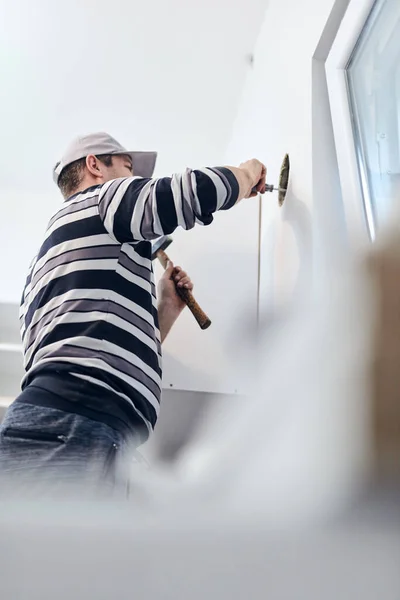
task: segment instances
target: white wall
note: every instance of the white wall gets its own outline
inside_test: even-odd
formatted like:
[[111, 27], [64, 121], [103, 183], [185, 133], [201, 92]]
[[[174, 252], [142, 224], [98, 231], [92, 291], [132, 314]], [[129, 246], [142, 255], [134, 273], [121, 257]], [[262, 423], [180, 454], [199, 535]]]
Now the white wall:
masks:
[[[276, 184], [283, 156], [287, 151], [292, 162], [289, 190], [283, 209], [278, 208], [277, 195], [267, 195], [263, 201], [261, 283], [261, 307], [267, 311], [293, 299], [297, 308], [302, 299], [301, 292], [312, 291], [312, 284], [328, 271], [320, 293], [323, 300], [319, 304], [311, 294], [306, 297], [307, 307], [297, 315], [301, 331], [287, 321], [275, 336], [266, 329], [260, 355], [260, 376], [265, 382], [264, 390], [260, 380], [254, 401], [248, 403], [249, 431], [248, 456], [242, 451], [243, 462], [250, 465], [242, 470], [248, 477], [254, 467], [254, 490], [247, 479], [238, 481], [241, 506], [247, 506], [245, 495], [258, 498], [264, 508], [283, 481], [283, 486], [276, 496], [276, 507], [280, 507], [286, 518], [285, 503], [301, 504], [299, 494], [302, 489], [312, 496], [318, 484], [327, 494], [347, 492], [350, 481], [360, 476], [368, 442], [365, 410], [367, 393], [361, 387], [360, 367], [350, 368], [344, 348], [360, 343], [359, 359], [367, 345], [361, 334], [367, 331], [370, 318], [361, 319], [361, 309], [366, 307], [368, 298], [366, 293], [351, 314], [346, 288], [336, 269], [346, 240], [346, 230], [322, 55], [329, 50], [329, 39], [344, 13], [347, 2], [340, 0], [271, 0], [255, 50], [253, 70], [249, 73], [228, 152], [228, 160], [235, 160], [241, 153], [254, 155], [264, 160], [269, 168], [269, 181]], [[216, 444], [203, 471], [207, 473], [221, 460], [221, 471], [215, 476], [217, 482], [232, 454]], [[245, 428], [238, 418], [236, 431], [233, 425], [229, 430], [246, 440]], [[307, 342], [314, 335], [320, 339], [320, 350], [312, 349]], [[219, 431], [225, 448], [235, 446], [228, 443], [229, 432]], [[347, 254], [343, 272], [350, 268], [351, 256]], [[334, 348], [335, 343], [344, 345], [342, 350]], [[339, 371], [333, 374], [335, 359]], [[256, 414], [256, 404], [260, 403], [260, 414]], [[233, 454], [232, 465], [240, 459]], [[264, 478], [256, 477], [264, 469]], [[260, 422], [260, 430], [257, 436], [256, 427]], [[271, 471], [266, 466], [270, 457]], [[333, 285], [333, 292], [324, 284]], [[324, 330], [331, 326], [331, 335]], [[264, 497], [260, 489], [265, 484]]]
[[[283, 300], [292, 298], [294, 293], [309, 285], [313, 253], [313, 220], [315, 203], [324, 204], [324, 198], [313, 196], [313, 57], [333, 7], [339, 3], [332, 0], [304, 0], [298, 3], [291, 0], [271, 0], [254, 53], [254, 67], [248, 76], [227, 156], [234, 159], [242, 153], [256, 155], [265, 161], [269, 169], [269, 181], [277, 183], [283, 155], [288, 151], [291, 161], [291, 172], [289, 192], [283, 209], [279, 209], [276, 195], [265, 197], [263, 204], [263, 225], [261, 285], [261, 306], [267, 307]], [[321, 218], [329, 235], [318, 241], [322, 252], [324, 245], [334, 244], [340, 237], [344, 226], [342, 201], [338, 185], [335, 189], [337, 204], [330, 207], [330, 215], [324, 207]], [[319, 122], [323, 129], [323, 136], [329, 133], [330, 119], [329, 107]], [[318, 90], [316, 98], [317, 108], [322, 109], [327, 100], [323, 90]], [[327, 159], [331, 168], [335, 169], [335, 149]], [[330, 222], [334, 214], [335, 224]], [[327, 138], [327, 144], [334, 141]]]

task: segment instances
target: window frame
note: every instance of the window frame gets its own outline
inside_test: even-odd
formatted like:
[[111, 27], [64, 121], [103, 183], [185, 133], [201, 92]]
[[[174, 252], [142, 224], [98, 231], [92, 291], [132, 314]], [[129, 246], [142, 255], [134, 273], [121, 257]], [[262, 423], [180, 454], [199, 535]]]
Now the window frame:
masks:
[[325, 63], [325, 67], [335, 144], [346, 219], [349, 228], [357, 241], [365, 243], [375, 239], [376, 233], [368, 184], [363, 168], [365, 161], [355, 128], [355, 124], [350, 95], [347, 68], [351, 58], [358, 45], [361, 36], [375, 7], [377, 0], [351, 0], [339, 28], [335, 39]]

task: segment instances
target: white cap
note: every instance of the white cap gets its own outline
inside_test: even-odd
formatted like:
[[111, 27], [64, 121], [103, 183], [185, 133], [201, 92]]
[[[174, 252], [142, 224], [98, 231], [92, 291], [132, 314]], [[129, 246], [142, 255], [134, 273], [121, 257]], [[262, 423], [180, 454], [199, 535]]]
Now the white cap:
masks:
[[127, 154], [132, 158], [133, 172], [135, 176], [147, 178], [151, 178], [154, 171], [157, 156], [157, 152], [144, 152], [128, 151], [110, 135], [104, 132], [100, 132], [76, 138], [69, 146], [61, 159], [56, 165], [53, 170], [53, 175], [54, 181], [58, 184], [59, 177], [63, 169], [72, 163], [91, 154], [98, 156], [106, 154], [118, 155], [119, 154]]

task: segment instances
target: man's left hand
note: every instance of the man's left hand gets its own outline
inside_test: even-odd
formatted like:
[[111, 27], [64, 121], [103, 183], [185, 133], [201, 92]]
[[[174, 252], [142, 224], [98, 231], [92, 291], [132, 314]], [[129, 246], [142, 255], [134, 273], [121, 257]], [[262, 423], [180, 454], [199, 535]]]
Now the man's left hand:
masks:
[[186, 306], [185, 302], [181, 299], [176, 290], [175, 283], [177, 284], [178, 288], [187, 289], [192, 291], [194, 286], [187, 274], [181, 267], [175, 267], [172, 262], [169, 262], [165, 271], [158, 285], [158, 292], [159, 304], [166, 308], [172, 312], [180, 313]]

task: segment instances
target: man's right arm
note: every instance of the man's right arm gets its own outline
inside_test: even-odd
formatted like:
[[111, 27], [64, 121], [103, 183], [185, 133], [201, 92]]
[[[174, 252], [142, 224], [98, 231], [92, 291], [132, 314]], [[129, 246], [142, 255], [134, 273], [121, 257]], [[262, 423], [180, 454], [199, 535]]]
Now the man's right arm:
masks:
[[99, 194], [99, 209], [100, 215], [109, 234], [120, 243], [154, 239], [171, 233], [179, 226], [190, 230], [196, 223], [207, 225], [212, 222], [214, 212], [231, 208], [240, 200], [254, 195], [253, 188], [258, 185], [258, 192], [265, 186], [265, 168], [259, 161], [253, 160], [243, 164], [239, 168], [229, 167], [208, 168], [196, 170], [187, 169], [183, 174], [177, 174], [171, 177], [156, 179], [130, 178], [113, 180], [103, 185]]

